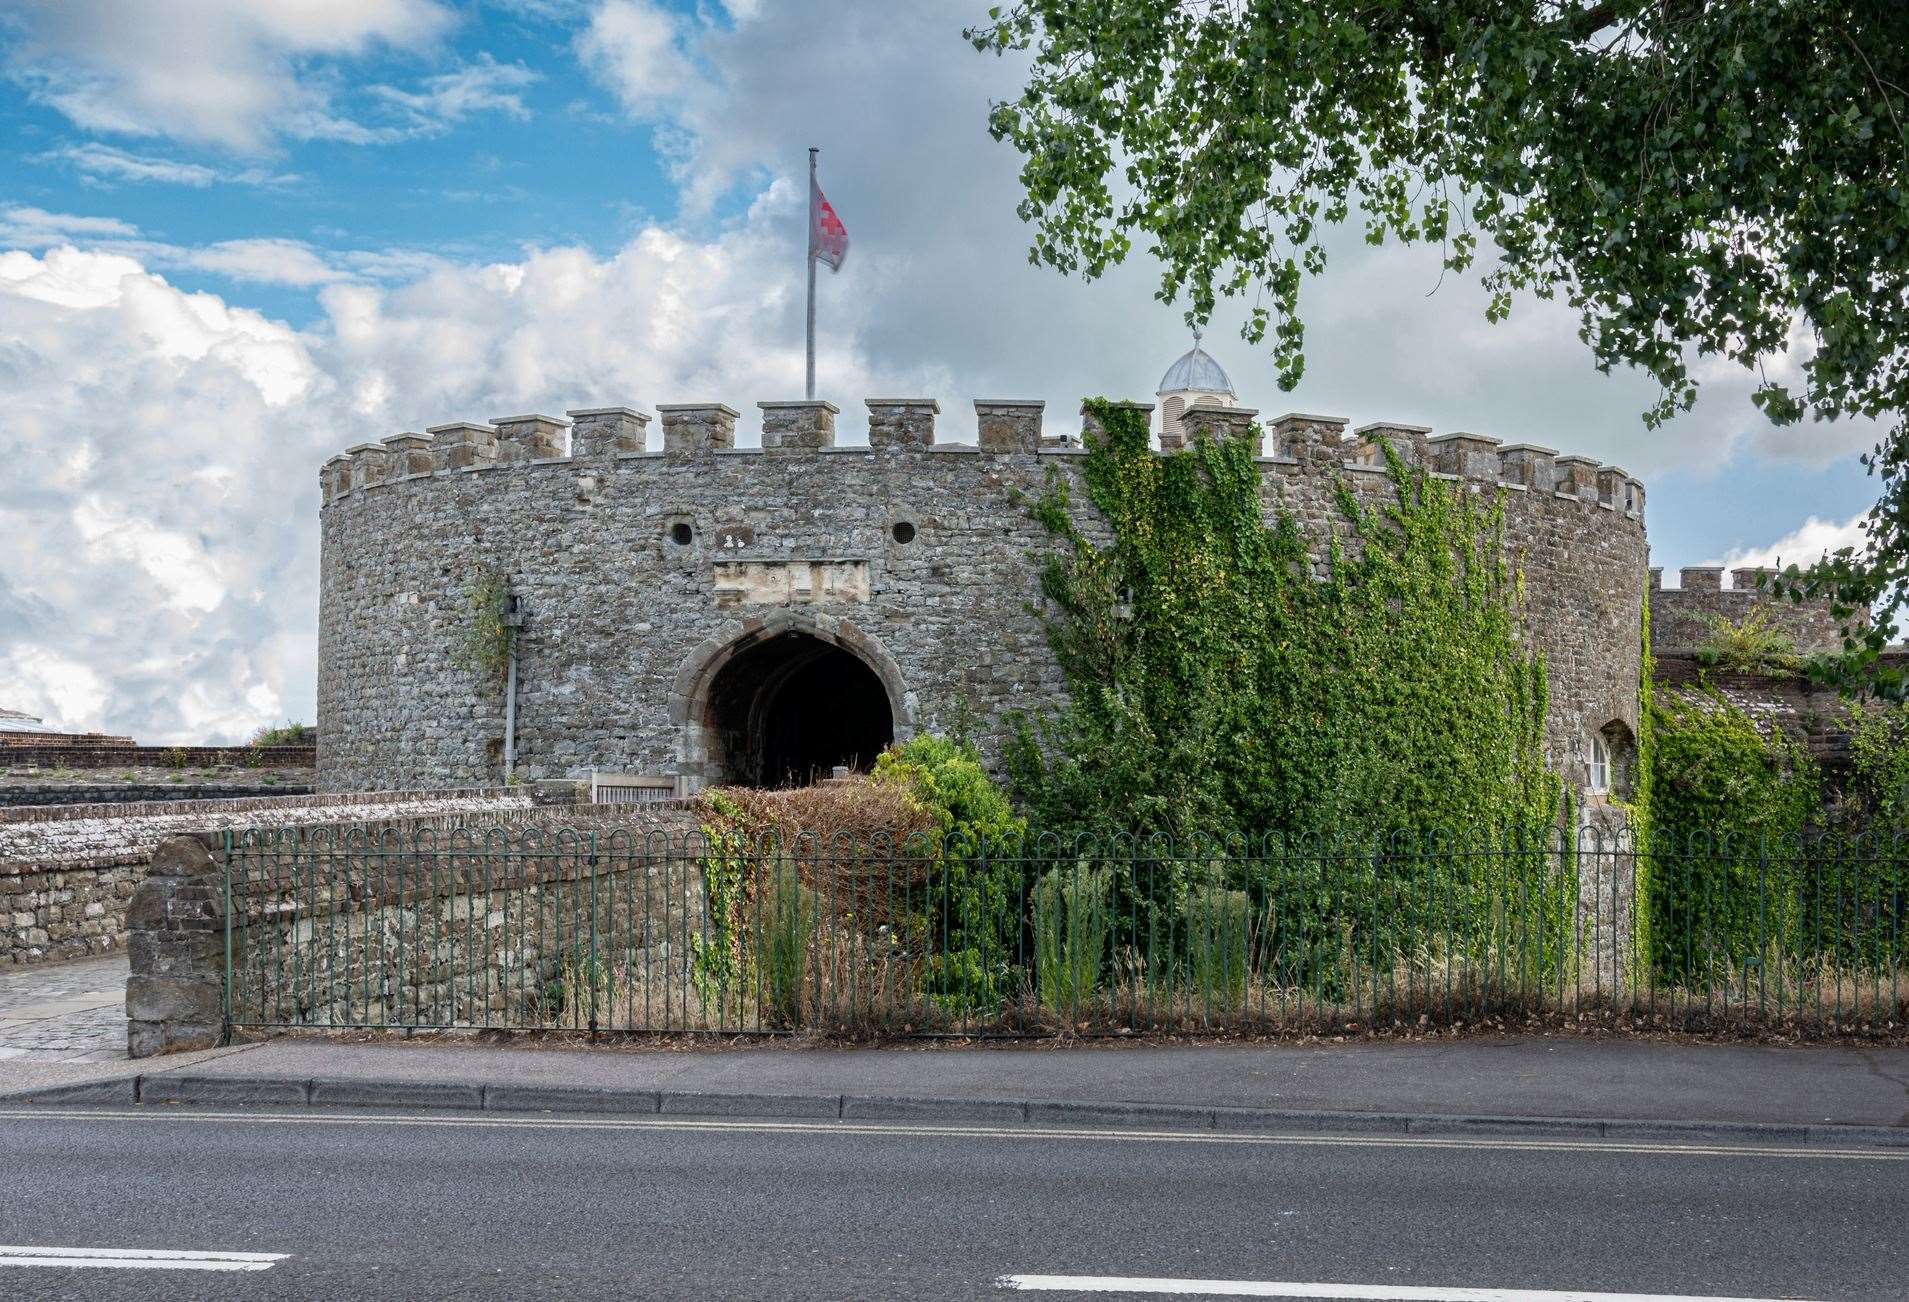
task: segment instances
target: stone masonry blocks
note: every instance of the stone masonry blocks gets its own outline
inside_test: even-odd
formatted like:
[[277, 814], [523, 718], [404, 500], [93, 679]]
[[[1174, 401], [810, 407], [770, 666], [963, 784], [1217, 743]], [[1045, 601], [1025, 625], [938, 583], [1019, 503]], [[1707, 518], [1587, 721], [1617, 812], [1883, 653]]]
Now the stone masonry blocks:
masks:
[[568, 420], [542, 415], [526, 415], [507, 417], [493, 417], [490, 423], [496, 429], [499, 463], [550, 459], [564, 456], [567, 450], [566, 433], [572, 423]]
[[874, 449], [897, 448], [923, 448], [933, 446], [936, 438], [936, 420], [940, 409], [939, 402], [933, 399], [883, 399], [871, 398], [866, 400], [869, 416], [869, 446]]
[[977, 442], [984, 452], [1011, 453], [1036, 453], [1042, 445], [1042, 425], [1045, 402], [1032, 400], [976, 399], [974, 403], [977, 419]]
[[497, 433], [492, 427], [471, 422], [456, 422], [427, 428], [426, 433], [431, 437], [434, 469], [439, 471], [464, 469], [496, 463], [498, 455]]
[[765, 401], [757, 404], [762, 413], [762, 446], [765, 452], [787, 450], [811, 450], [833, 447], [835, 443], [835, 419], [840, 409], [832, 403], [819, 400], [798, 401]]
[[663, 432], [663, 450], [666, 457], [679, 458], [693, 456], [702, 452], [733, 448], [735, 444], [735, 430], [739, 412], [721, 403], [659, 405], [657, 409]]
[[581, 459], [643, 454], [647, 451], [647, 429], [650, 419], [648, 414], [626, 407], [570, 410], [567, 414], [572, 419], [571, 438], [572, 456]]
[[127, 913], [130, 969], [127, 986], [128, 1051], [134, 1057], [215, 1047], [224, 1035], [224, 881], [208, 835], [170, 837], [154, 851], [147, 877], [137, 887]]
[[[664, 454], [643, 456], [641, 414], [621, 407], [573, 411], [570, 460], [500, 464], [480, 475], [398, 475], [331, 494], [321, 514], [320, 789], [332, 791], [492, 780], [502, 736], [502, 702], [459, 667], [462, 557], [507, 567], [527, 618], [518, 667], [517, 760], [527, 780], [573, 779], [597, 770], [715, 781], [704, 693], [716, 665], [768, 633], [825, 635], [874, 669], [890, 696], [897, 730], [943, 731], [962, 716], [990, 763], [999, 760], [1012, 711], [1058, 701], [1065, 689], [1039, 609], [1041, 567], [1054, 544], [1031, 508], [1058, 475], [1085, 536], [1104, 543], [1107, 533], [1080, 481], [1082, 459], [1045, 445], [1040, 402], [977, 399], [979, 446], [937, 445], [933, 399], [868, 399], [870, 455], [832, 455], [837, 411], [828, 403], [763, 403], [764, 455], [717, 455], [733, 449], [737, 411], [718, 402], [658, 406]], [[1615, 466], [1467, 434], [1433, 441], [1422, 425], [1362, 425], [1355, 444], [1343, 418], [1293, 413], [1268, 421], [1274, 455], [1257, 462], [1265, 517], [1292, 516], [1322, 565], [1343, 489], [1377, 508], [1395, 491], [1387, 475], [1349, 471], [1346, 458], [1384, 436], [1410, 461], [1431, 469], [1435, 454], [1480, 492], [1503, 491], [1507, 552], [1526, 575], [1528, 637], [1545, 658], [1551, 695], [1544, 748], [1566, 782], [1583, 785], [1590, 738], [1614, 721], [1635, 729], [1647, 557], [1640, 489]], [[434, 461], [443, 472], [496, 461], [497, 429], [461, 423], [431, 430]], [[1249, 409], [1193, 407], [1186, 416], [1191, 437], [1255, 437]], [[1652, 594], [1654, 622], [1671, 629], [1676, 591]], [[836, 587], [809, 579], [838, 572], [855, 578]], [[334, 466], [333, 484], [352, 475], [348, 460]]]

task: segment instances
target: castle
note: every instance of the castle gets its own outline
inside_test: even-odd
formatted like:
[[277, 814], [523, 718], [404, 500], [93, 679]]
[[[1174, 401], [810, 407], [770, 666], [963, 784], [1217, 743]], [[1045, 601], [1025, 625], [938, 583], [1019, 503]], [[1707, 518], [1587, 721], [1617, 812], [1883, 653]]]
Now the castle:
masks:
[[[718, 403], [659, 406], [660, 444], [651, 447], [650, 414], [619, 406], [449, 424], [353, 447], [323, 465], [318, 780], [325, 791], [498, 781], [508, 748], [522, 777], [580, 777], [595, 771], [646, 776], [654, 788], [683, 794], [713, 783], [768, 784], [846, 764], [865, 766], [890, 741], [964, 721], [985, 751], [998, 756], [1009, 712], [1055, 702], [1063, 689], [1037, 608], [1041, 559], [1053, 545], [1029, 508], [1051, 472], [1077, 479], [1081, 442], [1044, 431], [1042, 402], [977, 398], [975, 444], [940, 442], [934, 399], [868, 398], [866, 441], [845, 439], [829, 401], [761, 402], [761, 447], [736, 447], [738, 411]], [[1648, 566], [1644, 485], [1621, 469], [1545, 447], [1420, 426], [1293, 413], [1266, 421], [1236, 404], [1230, 379], [1197, 342], [1161, 381], [1157, 455], [1174, 456], [1195, 439], [1259, 438], [1260, 498], [1322, 542], [1336, 517], [1335, 484], [1375, 501], [1395, 491], [1377, 449], [1383, 438], [1407, 461], [1475, 492], [1503, 493], [1508, 550], [1525, 575], [1527, 637], [1549, 666], [1548, 758], [1559, 774], [1591, 804], [1622, 793], [1636, 736], [1646, 589], [1659, 650], [1701, 641], [1708, 616], [1759, 604], [1752, 573], [1684, 570], [1681, 587], [1663, 588]], [[459, 658], [479, 565], [506, 575], [521, 615], [513, 688], [507, 693]], [[1803, 651], [1837, 644], [1837, 630], [1825, 607], [1769, 605]], [[1090, 536], [1099, 522], [1078, 490], [1069, 498]]]

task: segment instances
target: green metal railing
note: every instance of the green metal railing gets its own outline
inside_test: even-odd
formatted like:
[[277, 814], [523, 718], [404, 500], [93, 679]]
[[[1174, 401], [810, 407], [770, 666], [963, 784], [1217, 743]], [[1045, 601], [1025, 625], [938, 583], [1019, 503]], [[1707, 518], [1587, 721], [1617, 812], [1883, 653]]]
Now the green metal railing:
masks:
[[640, 1032], [1016, 1035], [1175, 1032], [1245, 1033], [1461, 1022], [1600, 1011], [1692, 1028], [1756, 1024], [1895, 1033], [1909, 1021], [1909, 847], [1899, 835], [1698, 836], [1635, 846], [1627, 835], [1547, 831], [1272, 837], [1226, 841], [1067, 841], [1037, 835], [1005, 845], [650, 835], [604, 826], [243, 832], [225, 837], [229, 1022], [236, 1027], [478, 1028]]

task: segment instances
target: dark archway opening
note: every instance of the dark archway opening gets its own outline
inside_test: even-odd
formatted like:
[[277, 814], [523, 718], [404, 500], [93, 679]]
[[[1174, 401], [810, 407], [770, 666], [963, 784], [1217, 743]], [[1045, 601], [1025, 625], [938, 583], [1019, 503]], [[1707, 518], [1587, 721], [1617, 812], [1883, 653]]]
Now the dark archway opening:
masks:
[[827, 775], [838, 764], [866, 771], [895, 735], [888, 693], [877, 673], [858, 657], [836, 645], [805, 633], [787, 632], [738, 652], [717, 673], [709, 689], [706, 721], [716, 754], [721, 782], [770, 787], [801, 785]]

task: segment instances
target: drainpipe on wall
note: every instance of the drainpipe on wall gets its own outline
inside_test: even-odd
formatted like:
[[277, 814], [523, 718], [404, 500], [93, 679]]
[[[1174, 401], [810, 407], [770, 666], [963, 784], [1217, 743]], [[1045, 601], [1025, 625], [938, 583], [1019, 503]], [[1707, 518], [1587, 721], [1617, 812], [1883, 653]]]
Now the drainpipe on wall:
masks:
[[512, 632], [507, 668], [503, 770], [505, 785], [510, 783], [515, 767], [515, 744], [516, 702], [518, 675], [518, 645], [523, 625], [523, 615], [519, 599], [514, 593], [508, 596], [504, 623]]

